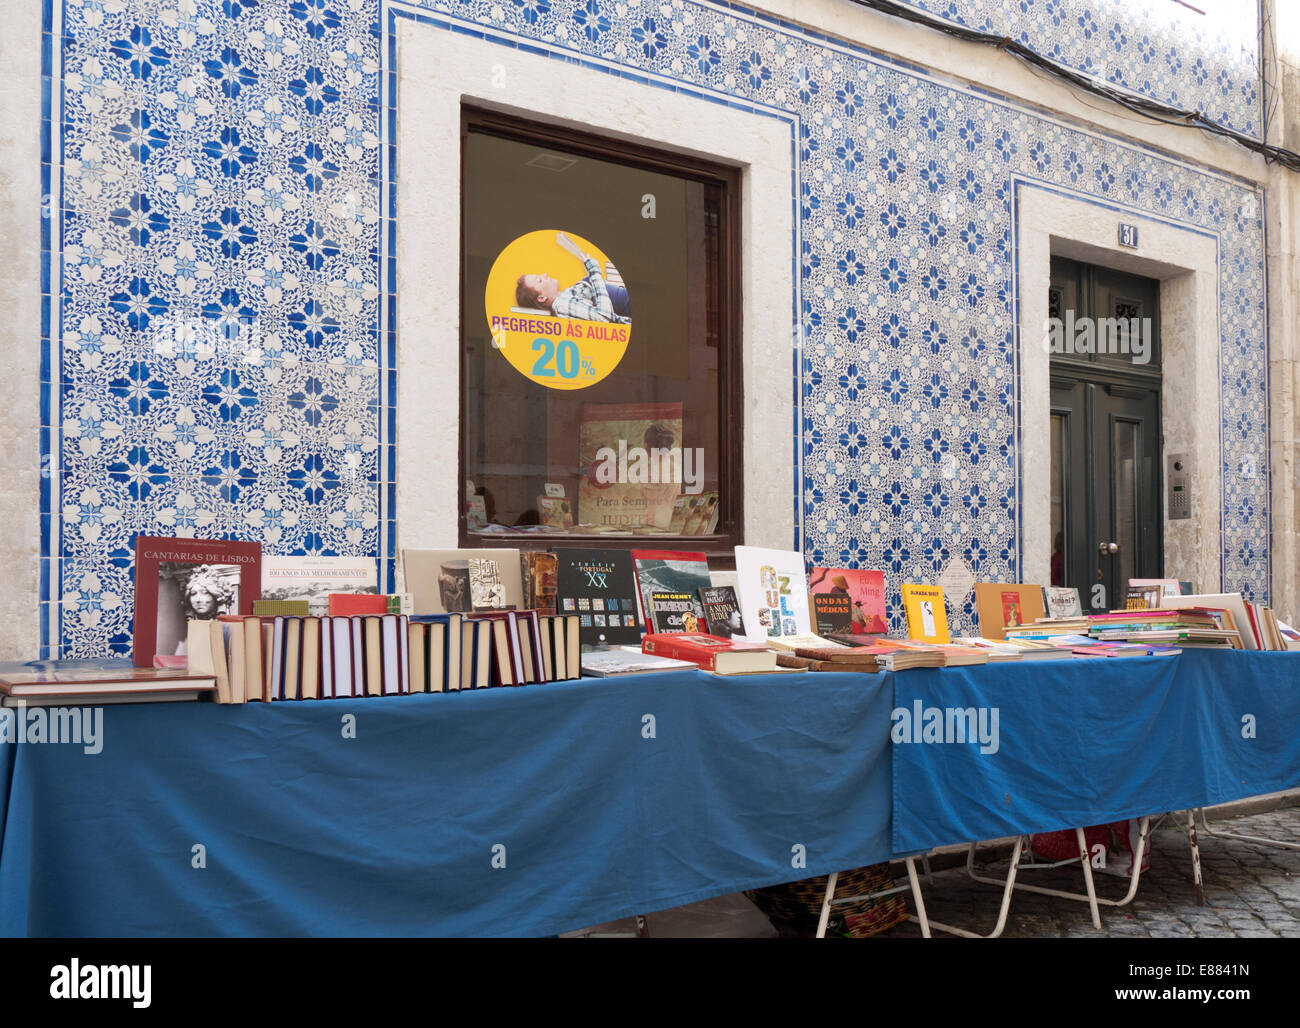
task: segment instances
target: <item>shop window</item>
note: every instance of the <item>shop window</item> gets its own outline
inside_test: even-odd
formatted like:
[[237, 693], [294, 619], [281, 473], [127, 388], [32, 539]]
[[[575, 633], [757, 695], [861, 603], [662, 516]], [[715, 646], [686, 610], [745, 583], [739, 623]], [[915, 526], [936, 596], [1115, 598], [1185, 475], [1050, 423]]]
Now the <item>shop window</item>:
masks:
[[689, 548], [727, 555], [740, 539], [742, 482], [739, 250], [738, 244], [739, 174], [735, 169], [583, 133], [466, 108], [462, 134], [461, 395], [461, 545], [593, 545]]

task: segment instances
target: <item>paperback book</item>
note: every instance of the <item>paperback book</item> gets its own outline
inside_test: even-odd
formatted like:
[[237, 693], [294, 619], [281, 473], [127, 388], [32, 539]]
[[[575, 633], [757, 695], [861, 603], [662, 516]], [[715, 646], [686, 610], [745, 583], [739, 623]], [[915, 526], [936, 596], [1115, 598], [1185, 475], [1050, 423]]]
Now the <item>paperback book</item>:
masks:
[[748, 638], [757, 641], [788, 636], [812, 634], [808, 605], [808, 591], [803, 558], [801, 553], [737, 545], [735, 552], [737, 580], [742, 615]]
[[1044, 588], [1044, 598], [1047, 616], [1051, 618], [1072, 617], [1082, 617], [1083, 613], [1079, 590], [1073, 587], [1063, 587], [1049, 586]]
[[745, 631], [738, 598], [732, 586], [711, 587], [699, 589], [699, 597], [704, 611], [706, 626], [705, 631], [709, 634], [723, 638], [744, 637]]
[[826, 637], [833, 633], [867, 637], [886, 634], [887, 630], [884, 573], [878, 570], [828, 568], [814, 566], [809, 573], [811, 616], [815, 632]]
[[902, 585], [902, 596], [909, 639], [930, 643], [946, 643], [950, 641], [942, 587], [907, 583]]
[[646, 628], [648, 632], [698, 632], [704, 630], [704, 610], [697, 590], [711, 586], [707, 558], [703, 552], [634, 550], [631, 554]]

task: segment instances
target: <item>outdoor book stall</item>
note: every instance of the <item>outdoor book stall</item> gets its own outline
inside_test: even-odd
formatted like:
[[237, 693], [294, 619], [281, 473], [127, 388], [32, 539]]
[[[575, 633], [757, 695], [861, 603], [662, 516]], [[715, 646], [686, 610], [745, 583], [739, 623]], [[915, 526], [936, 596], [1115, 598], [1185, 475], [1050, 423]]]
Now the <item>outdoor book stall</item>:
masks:
[[[1197, 596], [1173, 580], [1143, 585], [1123, 610], [1084, 613], [1077, 591], [1022, 583], [975, 583], [978, 636], [953, 636], [948, 624], [971, 619], [937, 584], [903, 583], [893, 612], [882, 570], [806, 566], [802, 553], [737, 546], [735, 586], [714, 581], [704, 552], [625, 549], [404, 551], [405, 594], [378, 595], [376, 577], [355, 566], [260, 569], [259, 544], [139, 537], [134, 662], [47, 662], [0, 669], [0, 929], [6, 935], [546, 935], [731, 893], [796, 883], [825, 929], [832, 907], [862, 918], [851, 929], [868, 935], [905, 914], [898, 894], [907, 890], [924, 934], [931, 932], [915, 861], [936, 846], [1015, 837], [994, 935], [1002, 931], [1016, 887], [1024, 838], [1037, 833], [1076, 831], [1078, 862], [1089, 826], [1137, 818], [1143, 848], [1150, 817], [1300, 786], [1300, 659], [1295, 631], [1239, 594]], [[1079, 869], [1095, 923], [1102, 905], [1086, 859]], [[889, 918], [848, 906], [891, 894]], [[905, 861], [908, 885], [890, 886], [888, 861]], [[1194, 830], [1189, 871], [1201, 882]]]

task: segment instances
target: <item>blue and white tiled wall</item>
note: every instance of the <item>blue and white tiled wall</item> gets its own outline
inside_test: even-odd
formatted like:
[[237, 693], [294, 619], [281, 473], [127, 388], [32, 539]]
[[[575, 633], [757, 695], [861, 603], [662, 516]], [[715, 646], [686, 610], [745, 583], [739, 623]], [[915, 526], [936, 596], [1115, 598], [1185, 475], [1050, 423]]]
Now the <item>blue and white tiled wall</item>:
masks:
[[[1262, 194], [1247, 185], [1112, 137], [1097, 135], [741, 8], [675, 0], [452, 0], [47, 0], [49, 92], [47, 185], [54, 211], [47, 242], [49, 311], [44, 380], [46, 487], [44, 517], [46, 651], [79, 656], [129, 649], [134, 533], [263, 538], [269, 552], [393, 556], [393, 360], [386, 313], [391, 296], [381, 159], [390, 125], [381, 75], [396, 17], [421, 17], [431, 31], [472, 30], [507, 47], [528, 41], [543, 53], [617, 73], [658, 72], [664, 85], [712, 99], [787, 110], [795, 127], [797, 235], [802, 352], [797, 440], [804, 550], [810, 558], [888, 568], [893, 592], [903, 580], [932, 580], [959, 566], [980, 578], [1017, 578], [1021, 571], [1019, 392], [1011, 222], [1016, 181], [1033, 181], [1214, 234], [1220, 255], [1224, 588], [1268, 594], [1268, 468], [1249, 478], [1229, 470], [1267, 450], [1268, 403]], [[1238, 92], [1229, 110], [1241, 126], [1258, 121], [1258, 101]]]
[[1197, 0], [1187, 5], [1178, 0], [898, 0], [928, 14], [957, 25], [1010, 37], [1041, 55], [1107, 83], [1178, 108], [1199, 112], [1212, 122], [1259, 139], [1263, 133], [1258, 0]]

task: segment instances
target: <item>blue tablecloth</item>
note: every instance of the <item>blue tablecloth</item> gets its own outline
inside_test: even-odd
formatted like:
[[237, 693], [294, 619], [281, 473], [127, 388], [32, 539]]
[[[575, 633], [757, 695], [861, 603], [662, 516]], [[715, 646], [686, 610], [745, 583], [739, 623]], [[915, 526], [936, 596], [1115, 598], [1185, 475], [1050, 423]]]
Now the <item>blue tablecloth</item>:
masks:
[[1188, 651], [1174, 657], [1019, 663], [963, 669], [915, 670], [892, 676], [896, 710], [924, 710], [998, 709], [998, 747], [952, 742], [904, 742], [893, 746], [894, 846], [899, 853], [950, 844], [1103, 823], [1128, 817], [1215, 804], [1300, 786], [1300, 653]]
[[[166, 704], [104, 707], [103, 753], [90, 756], [74, 745], [0, 744], [0, 935], [545, 935], [740, 890], [878, 862], [890, 858], [889, 713], [893, 690], [886, 675], [810, 674], [724, 678], [689, 672], [445, 695], [249, 705]], [[356, 739], [343, 738], [345, 714], [356, 717]], [[196, 846], [204, 847], [205, 868], [193, 867]]]
[[[1185, 652], [1181, 657], [999, 665], [878, 675], [808, 674], [722, 679], [697, 672], [432, 696], [221, 707], [208, 703], [104, 708], [104, 752], [94, 757], [71, 745], [0, 745], [0, 935], [432, 935], [547, 934], [749, 888], [860, 866], [937, 845], [1063, 828], [1232, 800], [1300, 785], [1300, 654]], [[890, 743], [891, 710], [913, 710], [926, 707], [998, 711], [997, 750], [974, 743]], [[343, 738], [345, 716], [356, 717], [356, 739]], [[194, 846], [204, 846], [206, 868], [193, 867]], [[505, 867], [492, 867], [495, 846], [504, 846]]]

